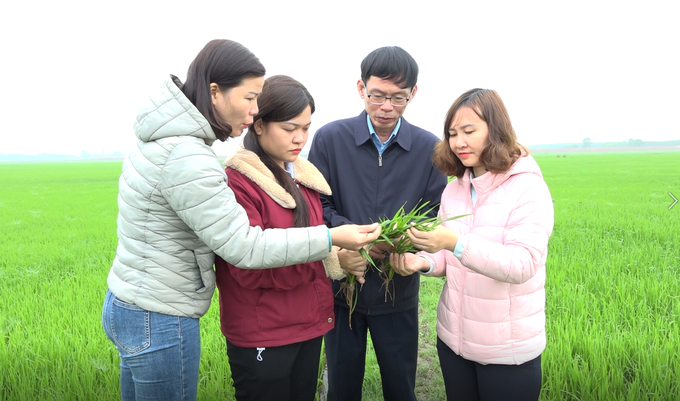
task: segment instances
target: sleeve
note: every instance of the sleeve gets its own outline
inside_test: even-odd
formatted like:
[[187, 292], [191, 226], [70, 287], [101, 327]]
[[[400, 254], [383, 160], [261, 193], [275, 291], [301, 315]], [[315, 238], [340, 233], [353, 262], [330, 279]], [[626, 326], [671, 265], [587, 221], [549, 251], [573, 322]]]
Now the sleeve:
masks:
[[[239, 285], [249, 290], [262, 289], [292, 290], [302, 284], [312, 282], [316, 276], [311, 266], [302, 265], [284, 266], [276, 269], [258, 270], [250, 270], [242, 269], [229, 265], [229, 273]], [[238, 173], [232, 171], [228, 176], [229, 186], [232, 190], [238, 203], [243, 207], [250, 221], [250, 225], [265, 228], [262, 213], [266, 206], [260, 192], [255, 189], [248, 178]]]
[[325, 271], [327, 276], [333, 280], [340, 280], [346, 277], [346, 274], [340, 265], [339, 259], [337, 253], [340, 248], [334, 245], [331, 253], [323, 262]]
[[426, 259], [430, 264], [430, 269], [425, 273], [420, 273], [427, 276], [437, 277], [441, 277], [446, 275], [447, 258], [447, 254], [451, 254], [451, 251], [443, 249], [435, 253], [430, 253], [423, 251], [421, 251], [415, 254]]
[[434, 270], [435, 265], [434, 261], [430, 258], [426, 256], [422, 255], [418, 255], [428, 261], [430, 267], [429, 268], [427, 272], [419, 271], [418, 273], [422, 275], [431, 275]]
[[446, 275], [446, 252], [450, 251], [442, 250], [438, 252], [433, 254], [422, 251], [416, 253], [416, 255], [422, 257], [430, 263], [430, 269], [426, 272], [418, 272], [422, 275], [433, 277], [441, 277]]
[[[314, 136], [308, 157], [308, 159], [321, 173], [332, 188], [333, 169], [337, 168], [337, 164], [330, 161], [329, 156], [329, 147], [326, 141], [325, 131], [321, 128]], [[324, 220], [329, 227], [335, 227], [347, 224], [354, 224], [354, 223], [336, 211], [334, 199], [332, 195], [320, 195], [324, 216]]]
[[328, 230], [325, 226], [283, 229], [268, 229], [263, 231], [260, 227], [251, 227], [246, 212], [236, 201], [233, 191], [228, 187], [226, 174], [215, 154], [207, 145], [200, 145], [194, 142], [189, 142], [177, 146], [172, 150], [163, 169], [159, 189], [172, 209], [197, 235], [211, 249], [226, 261], [240, 268], [271, 268], [324, 259], [329, 253]]
[[547, 258], [548, 241], [553, 229], [554, 215], [552, 200], [547, 186], [543, 180], [536, 176], [537, 180], [524, 180], [521, 185], [527, 186], [525, 190], [518, 199], [516, 205], [511, 212], [504, 230], [502, 243], [493, 242], [474, 234], [470, 234], [463, 236], [458, 240], [464, 244], [464, 249], [462, 255], [459, 259], [464, 266], [493, 279], [508, 283], [517, 284], [524, 283], [534, 276], [539, 267], [544, 266]]

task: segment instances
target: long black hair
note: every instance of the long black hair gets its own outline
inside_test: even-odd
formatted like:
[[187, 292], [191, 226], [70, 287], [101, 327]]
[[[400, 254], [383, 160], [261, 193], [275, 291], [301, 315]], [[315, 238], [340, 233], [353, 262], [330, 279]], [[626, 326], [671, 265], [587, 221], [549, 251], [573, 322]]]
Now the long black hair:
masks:
[[274, 175], [277, 181], [295, 200], [296, 207], [293, 211], [294, 217], [294, 227], [305, 227], [309, 226], [308, 206], [303, 194], [289, 174], [274, 160], [264, 151], [259, 142], [259, 137], [255, 132], [255, 123], [261, 120], [262, 123], [278, 122], [287, 121], [294, 118], [304, 111], [307, 106], [311, 107], [311, 114], [315, 111], [314, 99], [304, 86], [293, 78], [282, 75], [276, 75], [265, 80], [262, 91], [258, 98], [259, 113], [254, 116], [254, 123], [249, 127], [248, 132], [244, 137], [243, 144], [246, 149], [254, 152]]

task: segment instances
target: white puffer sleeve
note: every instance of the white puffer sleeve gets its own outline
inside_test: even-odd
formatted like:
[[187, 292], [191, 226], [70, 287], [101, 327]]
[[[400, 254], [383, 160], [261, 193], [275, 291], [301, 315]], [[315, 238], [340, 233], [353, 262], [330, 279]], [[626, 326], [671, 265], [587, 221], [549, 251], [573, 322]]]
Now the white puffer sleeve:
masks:
[[258, 227], [251, 227], [245, 210], [236, 202], [234, 194], [227, 184], [227, 177], [223, 168], [212, 149], [198, 140], [181, 143], [172, 150], [162, 171], [162, 177], [159, 184], [161, 193], [180, 218], [218, 255], [228, 262], [240, 268], [251, 269], [272, 268], [321, 260], [327, 257], [329, 252], [328, 229], [324, 226], [304, 228], [276, 229], [263, 230]]

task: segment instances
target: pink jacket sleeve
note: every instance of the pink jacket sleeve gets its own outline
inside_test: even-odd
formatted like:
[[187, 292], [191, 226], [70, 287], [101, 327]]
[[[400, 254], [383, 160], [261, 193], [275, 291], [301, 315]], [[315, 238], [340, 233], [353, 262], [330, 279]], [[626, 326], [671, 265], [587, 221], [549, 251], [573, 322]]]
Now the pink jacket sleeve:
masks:
[[[546, 262], [548, 241], [552, 231], [554, 220], [552, 199], [546, 184], [539, 176], [526, 174], [514, 183], [512, 191], [521, 191], [520, 196], [511, 198], [517, 199], [511, 209], [510, 216], [494, 216], [495, 219], [508, 221], [502, 231], [502, 237], [497, 242], [475, 234], [459, 233], [459, 243], [465, 244], [460, 263], [464, 266], [481, 274], [499, 281], [517, 284], [525, 282], [535, 275], [536, 270]], [[446, 266], [457, 261], [452, 251], [443, 250], [433, 254], [420, 251], [419, 255], [432, 260], [436, 266], [428, 276], [446, 276]], [[496, 209], [486, 208], [485, 212], [494, 213]], [[448, 205], [442, 205], [440, 212], [446, 211]], [[444, 224], [455, 228], [456, 224]], [[443, 195], [442, 199], [443, 203], [447, 197]]]

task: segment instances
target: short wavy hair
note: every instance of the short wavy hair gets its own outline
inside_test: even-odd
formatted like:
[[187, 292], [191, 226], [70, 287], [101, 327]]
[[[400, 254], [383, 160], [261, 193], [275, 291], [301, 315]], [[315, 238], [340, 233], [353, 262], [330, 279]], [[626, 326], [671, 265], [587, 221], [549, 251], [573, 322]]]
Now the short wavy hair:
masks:
[[480, 156], [480, 160], [486, 170], [495, 173], [502, 173], [507, 171], [517, 159], [528, 152], [524, 147], [517, 142], [517, 137], [512, 125], [506, 108], [500, 96], [493, 90], [476, 88], [468, 91], [455, 100], [447, 112], [444, 125], [444, 140], [437, 145], [433, 155], [433, 162], [435, 166], [448, 176], [455, 176], [461, 179], [467, 168], [454, 153], [449, 143], [451, 136], [449, 129], [459, 109], [468, 108], [476, 113], [488, 125], [488, 135], [486, 147]]

